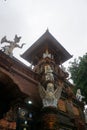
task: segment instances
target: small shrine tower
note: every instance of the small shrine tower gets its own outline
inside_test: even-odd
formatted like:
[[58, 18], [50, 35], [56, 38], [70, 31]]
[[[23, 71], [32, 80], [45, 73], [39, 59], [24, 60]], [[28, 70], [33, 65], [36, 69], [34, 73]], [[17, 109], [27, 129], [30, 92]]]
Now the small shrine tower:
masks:
[[80, 130], [85, 129], [84, 123], [84, 119], [82, 110], [81, 103], [77, 101], [75, 96], [73, 93], [72, 89], [73, 85], [67, 80], [68, 74], [65, 70], [61, 67], [63, 63], [72, 57], [62, 45], [52, 36], [48, 30], [28, 49], [23, 55], [21, 56], [29, 62], [30, 62], [33, 67], [33, 71], [37, 74], [38, 74], [40, 78], [39, 77], [38, 89], [40, 97], [42, 102], [42, 106], [39, 119], [41, 120], [39, 122], [38, 120], [39, 128], [37, 129], [46, 130]]

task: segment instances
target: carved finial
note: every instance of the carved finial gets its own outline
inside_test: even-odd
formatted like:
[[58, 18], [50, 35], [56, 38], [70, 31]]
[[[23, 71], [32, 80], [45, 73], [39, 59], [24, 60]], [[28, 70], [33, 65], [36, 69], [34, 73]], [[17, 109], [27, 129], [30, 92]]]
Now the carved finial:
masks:
[[47, 48], [46, 51], [47, 56], [49, 53]]
[[49, 29], [47, 28], [46, 32], [49, 32]]
[[19, 43], [21, 38], [19, 35], [19, 38], [16, 34], [15, 37], [13, 41], [7, 40], [6, 36], [4, 36], [1, 40], [1, 44], [7, 42], [5, 43], [9, 43], [9, 45], [4, 45], [6, 46], [2, 47], [2, 51], [6, 54], [12, 57], [13, 56], [13, 52], [14, 48], [19, 47], [17, 48], [21, 48], [26, 44], [24, 43], [20, 46], [16, 43]]
[[15, 35], [14, 42], [16, 43], [20, 42], [21, 36], [17, 37], [19, 36]]
[[1, 44], [7, 41], [6, 36], [4, 36], [1, 40]]
[[47, 48], [44, 54], [43, 52], [43, 58], [49, 57], [50, 58], [51, 58], [51, 54], [47, 51], [49, 50]]

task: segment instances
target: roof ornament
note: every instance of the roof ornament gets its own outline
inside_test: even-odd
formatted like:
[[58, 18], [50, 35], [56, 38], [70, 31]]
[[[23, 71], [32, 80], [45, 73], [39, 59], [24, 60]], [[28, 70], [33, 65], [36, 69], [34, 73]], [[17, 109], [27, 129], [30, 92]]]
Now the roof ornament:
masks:
[[43, 52], [43, 58], [49, 57], [50, 58], [51, 58], [51, 54], [47, 51], [49, 50], [47, 48], [44, 54]]
[[2, 47], [2, 51], [6, 54], [12, 57], [13, 56], [13, 52], [14, 48], [19, 47], [17, 48], [21, 48], [26, 44], [24, 43], [20, 46], [16, 43], [19, 43], [21, 38], [19, 35], [19, 38], [16, 34], [14, 40], [14, 41], [7, 40], [6, 36], [4, 36], [1, 40], [1, 44], [5, 43], [9, 43], [9, 45], [4, 45], [6, 46]]
[[49, 32], [48, 26], [46, 32]]

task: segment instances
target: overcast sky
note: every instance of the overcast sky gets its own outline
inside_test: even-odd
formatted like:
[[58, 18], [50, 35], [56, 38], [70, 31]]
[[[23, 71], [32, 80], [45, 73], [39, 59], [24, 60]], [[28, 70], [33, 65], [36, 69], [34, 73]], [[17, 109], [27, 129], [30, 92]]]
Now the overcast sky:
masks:
[[83, 56], [87, 51], [87, 0], [9, 0], [3, 1], [5, 0], [0, 0], [0, 39], [5, 35], [6, 35], [8, 40], [13, 40], [16, 33], [18, 36], [22, 36], [22, 38], [20, 44], [24, 43], [22, 42], [26, 43], [21, 52], [20, 49], [15, 49], [14, 51], [14, 55], [17, 57], [31, 45], [45, 32], [48, 27], [50, 32], [55, 38], [56, 38], [73, 57], [71, 60], [73, 60], [73, 58], [77, 58], [79, 56]]

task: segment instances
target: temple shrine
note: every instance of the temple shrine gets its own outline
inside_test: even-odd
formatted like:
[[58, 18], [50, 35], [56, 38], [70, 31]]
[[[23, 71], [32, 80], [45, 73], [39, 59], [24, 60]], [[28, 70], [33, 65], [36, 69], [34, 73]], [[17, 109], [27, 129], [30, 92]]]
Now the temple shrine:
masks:
[[72, 57], [66, 49], [53, 37], [51, 33], [47, 30], [36, 42], [21, 55], [22, 58], [28, 61], [31, 65], [30, 67], [27, 66], [23, 63], [14, 57], [12, 52], [15, 46], [16, 47], [22, 48], [16, 44], [20, 41], [20, 37], [15, 36], [15, 38], [13, 42], [12, 41], [8, 41], [5, 36], [1, 41], [1, 45], [3, 42], [7, 42], [11, 44], [6, 49], [7, 45], [6, 47], [0, 50], [0, 130], [86, 130], [85, 120], [83, 111], [84, 107], [84, 106], [83, 102], [78, 100], [73, 92], [73, 87], [76, 87], [68, 81], [68, 77], [69, 75], [62, 66], [63, 63], [68, 60]]

